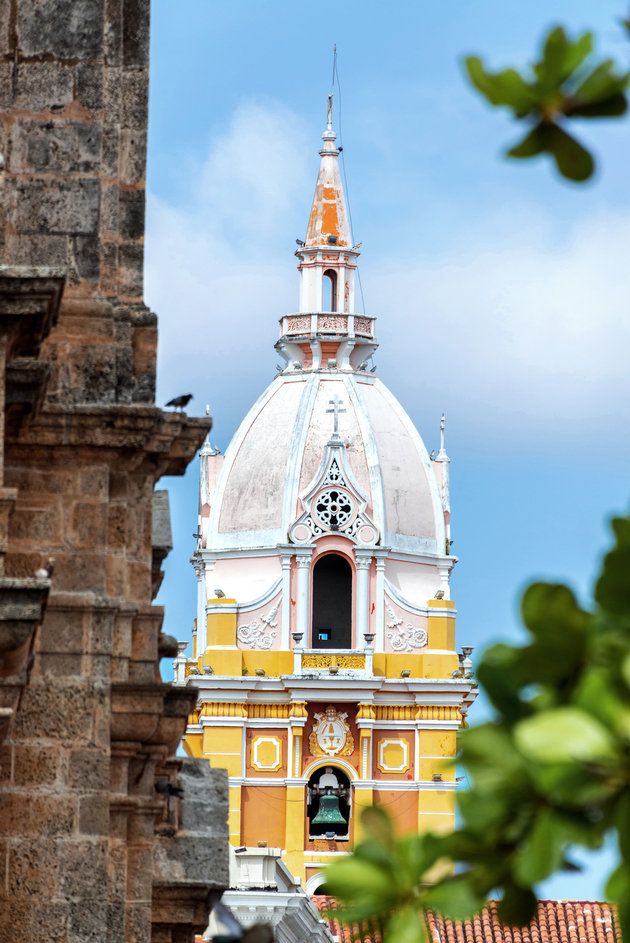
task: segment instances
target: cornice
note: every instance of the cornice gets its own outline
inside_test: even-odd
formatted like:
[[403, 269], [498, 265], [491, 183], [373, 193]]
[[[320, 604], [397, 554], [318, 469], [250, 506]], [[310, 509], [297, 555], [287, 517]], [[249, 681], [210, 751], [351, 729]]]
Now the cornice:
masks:
[[135, 404], [113, 404], [103, 405], [79, 404], [70, 406], [49, 406], [23, 425], [18, 436], [10, 441], [11, 452], [22, 449], [28, 450], [30, 461], [38, 449], [48, 451], [55, 448], [98, 449], [100, 454], [110, 450], [116, 461], [123, 460], [135, 467], [150, 464], [156, 468], [156, 476], [182, 474], [190, 460], [201, 446], [212, 425], [211, 417], [191, 417], [179, 412], [166, 412], [154, 406]]

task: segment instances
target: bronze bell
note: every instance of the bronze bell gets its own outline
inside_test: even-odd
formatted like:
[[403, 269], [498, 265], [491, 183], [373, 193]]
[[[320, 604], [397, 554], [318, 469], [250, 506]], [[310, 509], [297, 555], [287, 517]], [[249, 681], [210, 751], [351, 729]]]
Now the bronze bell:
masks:
[[339, 797], [333, 794], [325, 794], [320, 797], [318, 811], [311, 823], [312, 826], [341, 826], [345, 830], [347, 827], [347, 823], [340, 811], [339, 804]]

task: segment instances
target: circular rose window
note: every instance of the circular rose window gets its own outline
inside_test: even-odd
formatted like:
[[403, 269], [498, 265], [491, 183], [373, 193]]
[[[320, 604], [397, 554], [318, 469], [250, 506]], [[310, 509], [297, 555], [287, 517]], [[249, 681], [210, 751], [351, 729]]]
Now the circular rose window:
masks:
[[321, 492], [314, 501], [314, 510], [317, 517], [325, 529], [332, 531], [337, 531], [343, 528], [350, 522], [354, 515], [354, 504], [351, 498], [345, 491], [335, 488], [330, 488]]

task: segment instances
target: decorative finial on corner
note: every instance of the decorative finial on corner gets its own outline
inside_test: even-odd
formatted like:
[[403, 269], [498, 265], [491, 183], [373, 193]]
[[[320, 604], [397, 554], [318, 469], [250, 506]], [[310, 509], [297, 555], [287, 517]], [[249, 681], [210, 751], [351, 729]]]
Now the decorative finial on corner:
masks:
[[447, 454], [445, 446], [445, 436], [446, 418], [445, 413], [442, 413], [440, 420], [440, 447], [435, 460], [448, 462], [450, 460]]

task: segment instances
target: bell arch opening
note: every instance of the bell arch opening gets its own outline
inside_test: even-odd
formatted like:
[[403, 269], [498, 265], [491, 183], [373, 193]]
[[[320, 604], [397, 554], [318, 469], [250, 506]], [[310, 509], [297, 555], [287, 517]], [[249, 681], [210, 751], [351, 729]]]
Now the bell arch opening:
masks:
[[337, 273], [333, 270], [324, 270], [323, 276], [322, 295], [322, 311], [337, 312]]
[[315, 564], [313, 572], [312, 643], [312, 648], [327, 649], [349, 649], [352, 645], [352, 568], [346, 559], [338, 554], [327, 554], [319, 559]]
[[316, 771], [310, 778], [308, 783], [307, 808], [309, 835], [310, 839], [322, 837], [333, 840], [347, 840], [349, 832], [351, 809], [351, 790], [349, 778], [340, 768], [330, 765]]

